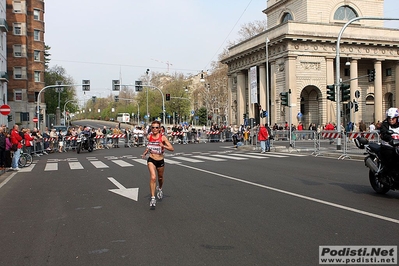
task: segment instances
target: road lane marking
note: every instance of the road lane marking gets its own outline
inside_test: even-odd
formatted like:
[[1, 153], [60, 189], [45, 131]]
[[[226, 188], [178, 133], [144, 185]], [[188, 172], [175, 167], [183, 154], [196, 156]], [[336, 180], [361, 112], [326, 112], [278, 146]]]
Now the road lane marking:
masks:
[[147, 165], [147, 160], [141, 159], [133, 159], [133, 161], [135, 161], [141, 164], [146, 165]]
[[58, 163], [47, 163], [45, 168], [44, 171], [54, 171], [58, 170]]
[[192, 156], [195, 158], [204, 159], [204, 160], [219, 161], [226, 161], [225, 159], [215, 158], [216, 157], [202, 156], [198, 155], [196, 156]]
[[356, 213], [367, 216], [390, 222], [394, 223], [399, 224], [399, 220], [392, 218], [372, 213], [354, 208], [326, 201], [295, 193], [279, 189], [264, 185], [259, 184], [249, 181], [229, 176], [198, 168], [186, 165], [180, 164], [180, 166], [188, 168], [194, 170], [206, 173], [224, 178], [235, 181], [254, 186], [266, 189], [280, 193], [303, 199], [310, 201], [316, 202], [321, 204]]
[[84, 169], [82, 165], [80, 164], [82, 163], [76, 162], [69, 162], [70, 169], [73, 170]]
[[266, 157], [273, 157], [282, 158], [289, 157], [289, 155], [284, 155], [272, 154], [268, 152], [269, 153], [250, 153], [248, 154], [255, 155]]
[[122, 160], [111, 160], [112, 162], [122, 167], [126, 167], [133, 166], [133, 165], [129, 163]]
[[212, 157], [224, 158], [228, 159], [237, 160], [247, 160], [247, 158], [238, 157], [234, 157], [226, 155], [212, 155]]
[[109, 166], [100, 161], [90, 161], [90, 163], [91, 163], [97, 168], [109, 168]]
[[262, 159], [266, 159], [269, 157], [265, 157], [257, 155], [252, 155], [241, 153], [233, 154], [233, 153], [229, 155], [234, 156], [236, 156], [248, 158]]
[[175, 159], [186, 161], [196, 163], [204, 162], [204, 161], [191, 158], [187, 157], [177, 156], [179, 157], [172, 157]]

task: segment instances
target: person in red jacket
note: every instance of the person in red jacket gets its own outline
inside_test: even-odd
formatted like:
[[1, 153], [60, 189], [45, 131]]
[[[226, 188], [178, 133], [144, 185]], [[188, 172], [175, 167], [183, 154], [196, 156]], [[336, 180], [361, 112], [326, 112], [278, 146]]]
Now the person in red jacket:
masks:
[[24, 131], [23, 129], [25, 142], [26, 151], [29, 155], [30, 153], [31, 155], [32, 151], [33, 142], [35, 138], [31, 136], [31, 130], [29, 129], [25, 129]]
[[261, 149], [261, 153], [265, 153], [266, 149], [266, 142], [269, 138], [269, 136], [268, 132], [266, 128], [263, 124], [261, 124], [259, 129], [258, 136], [258, 140], [260, 143]]
[[14, 155], [12, 161], [12, 170], [17, 171], [21, 169], [18, 167], [18, 163], [22, 146], [21, 140], [22, 142], [22, 138], [19, 132], [19, 126], [15, 124], [12, 129], [11, 131], [11, 135], [10, 137], [12, 145], [16, 147], [16, 148], [14, 151]]

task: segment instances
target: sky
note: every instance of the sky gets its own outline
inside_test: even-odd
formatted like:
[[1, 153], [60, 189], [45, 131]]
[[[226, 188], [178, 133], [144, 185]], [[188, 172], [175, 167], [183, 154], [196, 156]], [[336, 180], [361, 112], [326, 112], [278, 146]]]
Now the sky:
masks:
[[[262, 12], [266, 7], [267, 0], [147, 0], [143, 1], [133, 0], [119, 0], [115, 1], [103, 0], [46, 0], [45, 5], [45, 44], [51, 47], [50, 67], [57, 65], [63, 67], [71, 78], [79, 85], [83, 79], [90, 80], [91, 88], [85, 97], [107, 97], [111, 92], [111, 81], [121, 78], [123, 84], [134, 84], [147, 70], [164, 73], [173, 73], [196, 74], [211, 67], [211, 61], [216, 61], [219, 55], [227, 45], [229, 41], [235, 41], [238, 37], [238, 32], [242, 25], [257, 20], [262, 20], [267, 17]], [[385, 0], [384, 9], [384, 17], [394, 18], [399, 17], [399, 9], [398, 0]], [[384, 24], [389, 27], [399, 29], [399, 21], [391, 21]], [[78, 96], [82, 96], [81, 87], [77, 87]]]

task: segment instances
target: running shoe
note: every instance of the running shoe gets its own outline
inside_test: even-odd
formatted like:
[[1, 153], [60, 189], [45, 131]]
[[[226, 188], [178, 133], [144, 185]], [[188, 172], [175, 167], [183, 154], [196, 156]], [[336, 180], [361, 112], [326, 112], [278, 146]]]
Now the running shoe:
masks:
[[155, 198], [151, 198], [150, 205], [150, 207], [155, 207], [156, 205], [156, 199]]
[[163, 192], [162, 189], [161, 189], [158, 187], [156, 188], [157, 192], [157, 198], [160, 200], [162, 200], [163, 196]]

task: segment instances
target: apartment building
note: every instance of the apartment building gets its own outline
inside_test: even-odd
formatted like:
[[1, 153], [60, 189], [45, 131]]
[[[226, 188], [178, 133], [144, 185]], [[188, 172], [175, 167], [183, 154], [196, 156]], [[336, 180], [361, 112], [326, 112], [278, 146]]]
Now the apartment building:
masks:
[[[7, 104], [7, 84], [8, 80], [7, 67], [7, 40], [8, 24], [6, 18], [6, 0], [0, 0], [0, 105]], [[0, 124], [6, 124], [8, 116], [0, 115]]]
[[[363, 119], [366, 123], [381, 121], [385, 118], [385, 112], [390, 106], [399, 106], [399, 29], [384, 28], [384, 20], [361, 19], [354, 22], [344, 30], [340, 43], [338, 67], [336, 67], [336, 46], [338, 36], [345, 23], [354, 18], [361, 17], [383, 17], [384, 0], [268, 0], [266, 9], [262, 11], [267, 17], [267, 31], [230, 48], [228, 57], [221, 62], [228, 64], [229, 121], [232, 124], [242, 124], [244, 115], [263, 123], [268, 120], [260, 117], [260, 110], [267, 110], [270, 124], [282, 124], [286, 121], [292, 121], [293, 124], [304, 123], [307, 129], [309, 124], [323, 125], [331, 121], [336, 123], [338, 114], [344, 125], [347, 121], [358, 122]], [[327, 100], [327, 85], [336, 84], [337, 68], [343, 83], [350, 85], [350, 102], [358, 104], [358, 111], [344, 104], [339, 108], [343, 111], [337, 114], [336, 102]], [[290, 106], [281, 105], [280, 92], [290, 92]], [[375, 69], [375, 80], [368, 81], [367, 74]]]
[[[45, 65], [44, 54], [45, 50], [44, 35], [45, 30], [44, 17], [44, 7], [45, 5], [43, 0], [6, 0], [7, 4], [6, 8], [7, 22], [10, 28], [7, 37], [7, 69], [8, 77], [7, 100], [8, 104], [11, 108], [11, 113], [13, 120], [8, 124], [11, 125], [17, 123], [24, 127], [34, 128], [33, 118], [37, 116], [36, 111], [38, 93], [44, 86], [44, 79]], [[41, 99], [42, 104], [45, 101]]]

